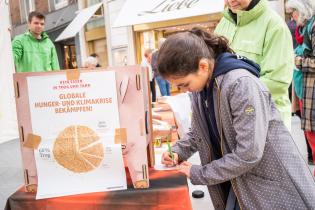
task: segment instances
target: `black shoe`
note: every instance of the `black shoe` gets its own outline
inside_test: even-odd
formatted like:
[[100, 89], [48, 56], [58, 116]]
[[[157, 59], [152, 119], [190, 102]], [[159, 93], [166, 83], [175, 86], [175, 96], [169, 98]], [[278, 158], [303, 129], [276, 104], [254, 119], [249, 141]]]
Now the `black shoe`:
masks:
[[294, 114], [298, 116], [300, 118], [301, 118], [301, 114], [300, 110], [299, 110], [294, 113]]

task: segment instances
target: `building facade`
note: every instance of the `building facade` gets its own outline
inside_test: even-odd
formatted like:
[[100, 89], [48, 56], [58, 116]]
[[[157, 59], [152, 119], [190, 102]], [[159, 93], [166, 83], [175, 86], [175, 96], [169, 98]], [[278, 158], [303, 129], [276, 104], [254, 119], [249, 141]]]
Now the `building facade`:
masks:
[[[182, 18], [172, 18], [167, 20], [150, 22], [143, 24], [135, 24], [119, 27], [114, 27], [115, 22], [123, 7], [129, 0], [11, 0], [10, 5], [12, 28], [12, 37], [25, 32], [27, 28], [27, 17], [29, 12], [35, 10], [42, 12], [46, 15], [46, 31], [54, 43], [56, 47], [61, 68], [63, 69], [84, 67], [84, 60], [93, 53], [97, 54], [99, 58], [99, 63], [102, 67], [131, 65], [140, 63], [145, 49], [150, 48], [156, 49], [159, 37], [166, 37], [174, 33], [187, 30], [195, 26], [201, 27], [212, 32], [222, 16], [220, 13], [206, 14]], [[78, 33], [72, 37], [56, 42], [56, 38], [60, 35], [74, 18], [84, 10], [94, 5], [103, 3], [92, 16], [90, 16], [87, 24], [83, 23]], [[167, 2], [174, 4], [175, 1], [180, 5], [189, 4], [193, 4], [188, 0], [166, 1], [153, 0], [151, 7], [155, 9], [154, 5], [160, 5]], [[283, 0], [275, 0], [270, 2], [272, 7], [282, 15], [284, 2]]]
[[12, 28], [12, 39], [17, 35], [24, 33], [27, 29], [27, 22], [28, 14], [32, 11], [37, 11], [42, 13], [46, 16], [45, 25], [45, 30], [51, 39], [55, 44], [61, 69], [68, 69], [77, 68], [78, 66], [77, 58], [80, 56], [80, 50], [78, 37], [74, 37], [70, 39], [59, 41], [61, 42], [55, 42], [55, 40], [59, 34], [63, 31], [74, 18], [76, 14], [75, 13], [78, 9], [77, 0], [10, 0], [9, 3], [10, 9], [10, 13]]
[[99, 58], [99, 62], [102, 67], [113, 66], [122, 66], [135, 64], [134, 51], [132, 27], [124, 27], [116, 28], [112, 27], [115, 19], [118, 15], [125, 1], [126, 0], [79, 0], [78, 3], [80, 11], [99, 3], [103, 3], [102, 5], [82, 28], [79, 33], [81, 57], [82, 62], [84, 62], [85, 58], [93, 53], [97, 54]]

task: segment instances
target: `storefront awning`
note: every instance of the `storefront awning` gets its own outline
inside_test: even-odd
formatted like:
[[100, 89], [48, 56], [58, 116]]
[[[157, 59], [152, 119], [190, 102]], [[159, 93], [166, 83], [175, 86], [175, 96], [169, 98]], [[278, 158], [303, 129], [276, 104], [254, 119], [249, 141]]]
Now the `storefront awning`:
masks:
[[128, 26], [146, 23], [158, 22], [163, 21], [175, 19], [184, 18], [203, 15], [216, 13], [220, 12], [224, 10], [224, 0], [136, 0], [127, 0], [114, 23], [114, 27]]
[[101, 3], [94, 5], [84, 9], [79, 12], [79, 13], [61, 34], [57, 37], [56, 42], [59, 41], [74, 37], [88, 21], [95, 13], [101, 6], [103, 4]]

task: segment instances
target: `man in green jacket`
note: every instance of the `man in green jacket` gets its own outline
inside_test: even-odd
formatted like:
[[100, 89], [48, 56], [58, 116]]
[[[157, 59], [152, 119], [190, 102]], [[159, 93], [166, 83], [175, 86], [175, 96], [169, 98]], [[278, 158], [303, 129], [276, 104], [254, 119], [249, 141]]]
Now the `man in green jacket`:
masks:
[[57, 55], [55, 47], [53, 43], [45, 32], [43, 32], [44, 28], [45, 20], [45, 16], [38, 12], [30, 12], [28, 19], [28, 29], [29, 29], [26, 33], [16, 36], [13, 41], [12, 44], [15, 65], [16, 67], [16, 72], [39, 72], [56, 70], [60, 69]]
[[291, 105], [288, 94], [288, 88], [292, 80], [294, 64], [294, 57], [291, 34], [284, 20], [270, 8], [266, 0], [225, 0], [228, 8], [224, 12], [223, 17], [216, 28], [215, 33], [222, 35], [228, 38], [232, 49], [238, 54], [246, 57], [258, 63], [261, 67], [261, 80], [265, 83], [272, 95], [272, 98], [276, 105], [287, 128], [291, 130]]

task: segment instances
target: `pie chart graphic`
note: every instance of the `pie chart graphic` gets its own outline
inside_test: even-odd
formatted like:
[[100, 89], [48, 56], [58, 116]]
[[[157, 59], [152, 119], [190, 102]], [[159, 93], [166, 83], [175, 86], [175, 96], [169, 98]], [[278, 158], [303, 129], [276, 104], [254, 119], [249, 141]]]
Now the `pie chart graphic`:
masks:
[[75, 173], [86, 173], [91, 171], [97, 168], [101, 163], [104, 157], [104, 151], [102, 143], [97, 133], [90, 128], [86, 126], [78, 125], [71, 125], [62, 130], [59, 134], [54, 143], [53, 152], [54, 157], [58, 164], [67, 169]]

